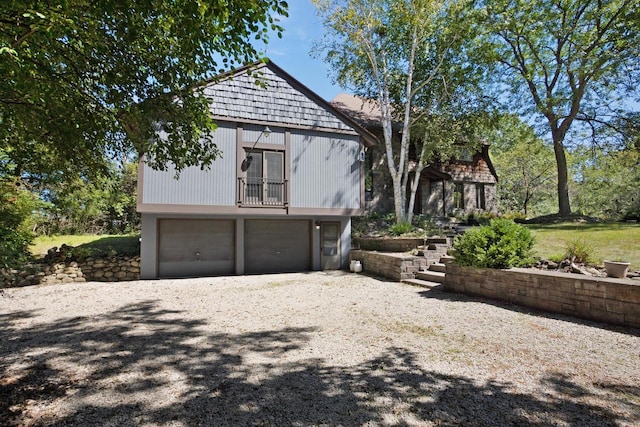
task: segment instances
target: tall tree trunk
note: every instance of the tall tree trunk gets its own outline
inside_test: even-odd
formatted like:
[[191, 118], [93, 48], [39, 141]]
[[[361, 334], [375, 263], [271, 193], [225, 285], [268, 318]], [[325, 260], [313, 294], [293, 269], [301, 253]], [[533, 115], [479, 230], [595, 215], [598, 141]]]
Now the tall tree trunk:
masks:
[[425, 168], [425, 164], [426, 148], [427, 144], [425, 140], [423, 140], [421, 150], [419, 156], [418, 162], [415, 168], [415, 172], [411, 183], [409, 203], [409, 206], [407, 214], [407, 222], [411, 224], [412, 222], [416, 196], [417, 190], [419, 186], [420, 179], [422, 172]]
[[566, 215], [571, 214], [571, 210], [568, 187], [568, 169], [566, 155], [563, 143], [563, 136], [558, 132], [552, 132], [554, 152], [555, 154], [557, 170], [557, 183], [558, 197], [559, 215]]
[[[400, 189], [401, 191], [401, 197], [403, 209], [402, 216], [401, 218], [397, 218], [397, 222], [410, 222], [409, 215], [409, 211], [407, 207], [407, 189], [409, 181], [409, 170], [408, 151], [410, 151], [406, 147], [404, 156], [405, 158], [403, 169], [403, 173], [401, 185]], [[404, 143], [404, 138], [402, 142]]]
[[403, 198], [402, 185], [402, 177], [399, 175], [392, 176], [393, 180], [394, 198], [394, 205], [396, 218], [396, 222], [400, 222], [404, 220], [405, 216], [405, 199]]
[[414, 212], [415, 201], [417, 190], [419, 185], [420, 177], [420, 173], [416, 171], [412, 180], [411, 181], [410, 193], [409, 198], [409, 204], [407, 212], [407, 222], [412, 223]]

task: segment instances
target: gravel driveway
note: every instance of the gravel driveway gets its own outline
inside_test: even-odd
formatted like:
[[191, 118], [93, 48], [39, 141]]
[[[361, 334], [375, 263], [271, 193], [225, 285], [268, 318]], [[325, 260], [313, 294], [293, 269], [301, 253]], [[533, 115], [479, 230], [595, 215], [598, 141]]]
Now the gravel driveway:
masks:
[[640, 425], [640, 332], [535, 312], [511, 306], [341, 272], [312, 273], [116, 283], [90, 283], [8, 289], [0, 297], [0, 424], [35, 425], [269, 425], [280, 426], [335, 425], [446, 426], [545, 425], [577, 426]]

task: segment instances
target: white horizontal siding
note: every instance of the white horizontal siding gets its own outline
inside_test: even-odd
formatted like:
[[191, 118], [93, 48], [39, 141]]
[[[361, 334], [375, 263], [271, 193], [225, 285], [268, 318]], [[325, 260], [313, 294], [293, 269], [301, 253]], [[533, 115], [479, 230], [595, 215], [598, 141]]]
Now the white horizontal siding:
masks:
[[357, 158], [360, 148], [357, 136], [330, 134], [308, 131], [297, 131], [291, 133], [291, 177], [290, 181], [291, 189], [291, 206], [303, 208], [331, 208], [360, 209], [361, 164]]
[[175, 168], [169, 164], [166, 171], [156, 171], [144, 165], [143, 196], [142, 202], [148, 204], [169, 204], [231, 206], [235, 205], [236, 191], [236, 125], [229, 123], [218, 123], [218, 127], [213, 135], [214, 141], [223, 154], [211, 164], [209, 169], [202, 170], [198, 167], [187, 168], [180, 173], [179, 178], [175, 180]]

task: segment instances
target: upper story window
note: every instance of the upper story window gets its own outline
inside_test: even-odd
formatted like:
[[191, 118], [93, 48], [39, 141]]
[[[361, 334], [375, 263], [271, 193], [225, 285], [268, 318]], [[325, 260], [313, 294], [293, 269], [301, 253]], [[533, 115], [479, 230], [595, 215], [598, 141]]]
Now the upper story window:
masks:
[[239, 178], [239, 204], [249, 206], [282, 206], [287, 204], [286, 195], [287, 195], [286, 186], [287, 182], [284, 178], [284, 154], [282, 151], [260, 150], [248, 150], [247, 154], [247, 158], [251, 157], [250, 163], [244, 174], [245, 176]]
[[456, 159], [459, 161], [472, 162], [473, 160], [473, 153], [471, 149], [464, 147], [459, 149], [456, 155]]

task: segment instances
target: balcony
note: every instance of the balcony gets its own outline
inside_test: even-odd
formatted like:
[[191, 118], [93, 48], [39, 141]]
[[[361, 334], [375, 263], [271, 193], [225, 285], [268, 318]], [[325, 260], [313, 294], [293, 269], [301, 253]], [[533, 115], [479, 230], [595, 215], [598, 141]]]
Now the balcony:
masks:
[[283, 207], [288, 205], [287, 194], [287, 181], [262, 178], [248, 178], [242, 177], [238, 179], [238, 205], [246, 207]]

